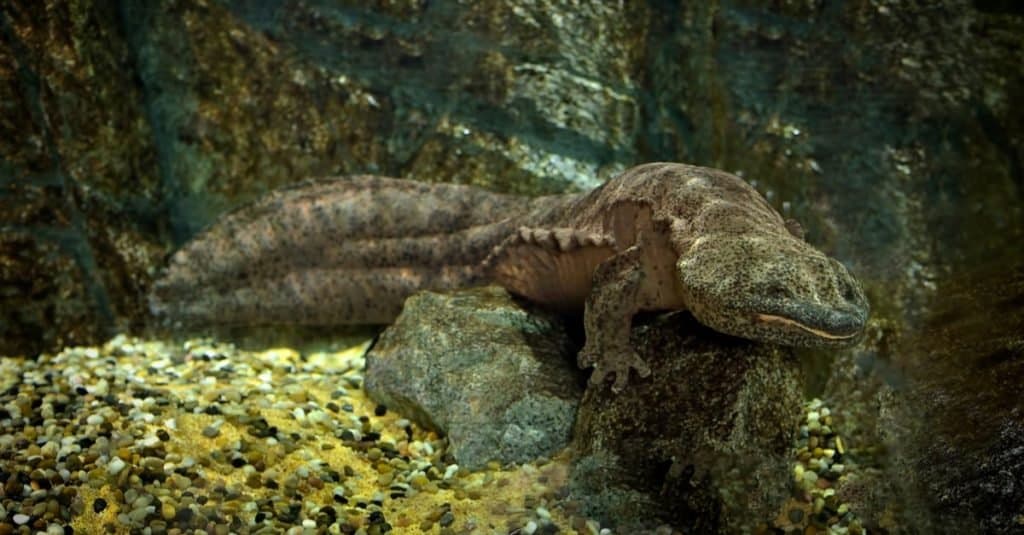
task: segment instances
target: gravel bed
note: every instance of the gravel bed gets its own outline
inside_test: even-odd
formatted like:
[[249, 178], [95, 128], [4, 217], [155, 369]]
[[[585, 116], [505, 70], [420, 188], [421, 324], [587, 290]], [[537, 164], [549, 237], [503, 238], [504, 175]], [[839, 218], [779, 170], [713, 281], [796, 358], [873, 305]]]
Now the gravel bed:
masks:
[[362, 388], [365, 344], [339, 351], [300, 353], [289, 348], [249, 351], [209, 340], [193, 340], [180, 344], [118, 336], [102, 347], [77, 347], [34, 359], [0, 358], [0, 535], [15, 533], [266, 533], [442, 533], [609, 533], [594, 522], [576, 515], [577, 505], [566, 498], [566, 462], [554, 460], [507, 468], [492, 463], [487, 469], [472, 473], [453, 463], [443, 439], [365, 398]]
[[787, 533], [851, 535], [861, 535], [867, 532], [854, 512], [837, 491], [844, 483], [859, 476], [862, 470], [854, 460], [863, 456], [860, 449], [844, 442], [841, 436], [834, 429], [836, 414], [819, 399], [814, 399], [805, 404], [805, 419], [800, 428], [792, 473], [793, 493], [773, 525]]

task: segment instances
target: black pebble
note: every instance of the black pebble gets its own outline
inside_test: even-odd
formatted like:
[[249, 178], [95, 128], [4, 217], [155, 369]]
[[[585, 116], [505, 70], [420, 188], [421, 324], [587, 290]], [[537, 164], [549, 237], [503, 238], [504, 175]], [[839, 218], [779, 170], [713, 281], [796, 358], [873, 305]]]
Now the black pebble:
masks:
[[379, 417], [379, 416], [383, 416], [385, 415], [387, 411], [387, 407], [385, 405], [381, 404], [375, 407], [374, 414]]
[[93, 503], [93, 508], [94, 512], [98, 514], [105, 510], [108, 504], [105, 499], [101, 498], [96, 498]]
[[159, 429], [156, 433], [157, 437], [162, 441], [167, 442], [170, 438], [170, 437], [166, 430], [162, 429]]
[[180, 524], [185, 524], [189, 523], [192, 519], [193, 513], [191, 509], [187, 507], [183, 507], [178, 509], [175, 516], [175, 521]]

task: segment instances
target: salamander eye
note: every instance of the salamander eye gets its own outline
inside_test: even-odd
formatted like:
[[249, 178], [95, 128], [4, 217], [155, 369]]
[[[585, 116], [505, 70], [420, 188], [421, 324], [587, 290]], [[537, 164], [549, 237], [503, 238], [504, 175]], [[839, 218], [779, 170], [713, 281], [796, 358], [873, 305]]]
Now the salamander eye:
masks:
[[841, 285], [842, 297], [848, 302], [855, 302], [857, 299], [857, 293], [854, 288], [851, 282], [847, 280], [842, 280]]
[[839, 288], [842, 297], [848, 302], [855, 302], [858, 298], [858, 292], [849, 276], [843, 276], [847, 271], [844, 265], [836, 259], [831, 259], [832, 264], [836, 269]]
[[779, 284], [773, 284], [765, 289], [765, 294], [768, 298], [782, 300], [793, 298], [793, 294], [791, 290], [783, 285]]

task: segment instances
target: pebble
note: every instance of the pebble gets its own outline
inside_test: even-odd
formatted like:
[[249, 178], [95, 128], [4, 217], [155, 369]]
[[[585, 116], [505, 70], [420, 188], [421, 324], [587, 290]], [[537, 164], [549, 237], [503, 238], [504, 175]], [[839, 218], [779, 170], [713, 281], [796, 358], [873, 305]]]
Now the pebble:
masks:
[[452, 479], [459, 470], [459, 466], [456, 464], [450, 464], [446, 469], [442, 478], [446, 480]]
[[12, 516], [12, 520], [15, 524], [20, 525], [26, 524], [30, 519], [29, 515], [19, 513]]
[[122, 471], [125, 468], [126, 464], [120, 457], [113, 457], [107, 465], [107, 473], [111, 475], [116, 475]]

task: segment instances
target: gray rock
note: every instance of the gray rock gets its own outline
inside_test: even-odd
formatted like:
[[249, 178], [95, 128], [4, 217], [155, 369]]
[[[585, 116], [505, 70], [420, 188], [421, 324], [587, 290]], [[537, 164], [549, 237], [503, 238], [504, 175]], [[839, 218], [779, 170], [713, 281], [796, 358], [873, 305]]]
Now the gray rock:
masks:
[[446, 294], [423, 292], [410, 298], [393, 326], [387, 329], [367, 356], [365, 387], [371, 398], [449, 436], [450, 451], [460, 465], [477, 469], [493, 459], [504, 463], [523, 462], [554, 453], [568, 443], [577, 405], [582, 393], [580, 374], [574, 363], [575, 348], [557, 317], [522, 307], [501, 288], [487, 287]]
[[788, 482], [788, 457], [801, 413], [802, 390], [797, 361], [788, 352], [721, 335], [700, 326], [688, 314], [674, 314], [633, 330], [633, 343], [653, 369], [649, 379], [632, 378], [628, 391], [612, 396], [608, 386], [588, 388], [580, 407], [573, 439], [579, 456], [573, 467], [571, 488], [587, 514], [626, 532], [649, 530], [664, 522], [686, 532], [708, 533], [734, 531], [768, 520], [784, 501]]

